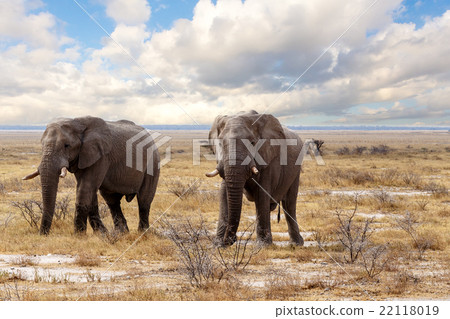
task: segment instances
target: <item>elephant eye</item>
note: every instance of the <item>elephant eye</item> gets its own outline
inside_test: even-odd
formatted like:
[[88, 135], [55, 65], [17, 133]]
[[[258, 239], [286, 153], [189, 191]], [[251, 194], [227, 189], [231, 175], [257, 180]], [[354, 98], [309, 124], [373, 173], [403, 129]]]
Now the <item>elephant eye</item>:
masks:
[[65, 144], [64, 146], [66, 149], [70, 147], [70, 145], [69, 144]]

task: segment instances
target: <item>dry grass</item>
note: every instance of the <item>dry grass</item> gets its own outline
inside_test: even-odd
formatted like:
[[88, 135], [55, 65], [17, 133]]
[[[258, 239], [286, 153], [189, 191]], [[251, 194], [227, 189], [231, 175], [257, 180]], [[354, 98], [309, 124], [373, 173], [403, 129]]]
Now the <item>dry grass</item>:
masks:
[[[28, 200], [40, 201], [39, 178], [23, 183], [20, 178], [34, 170], [40, 159], [39, 133], [1, 133], [0, 180], [0, 254], [18, 255], [0, 269], [0, 300], [74, 300], [82, 296], [82, 300], [312, 300], [368, 299], [367, 295], [353, 281], [358, 282], [373, 299], [402, 298], [448, 298], [448, 267], [450, 251], [450, 214], [448, 192], [450, 185], [450, 154], [443, 145], [448, 145], [448, 133], [438, 132], [349, 132], [317, 132], [299, 132], [302, 138], [314, 138], [325, 142], [321, 150], [326, 166], [318, 166], [312, 160], [304, 163], [296, 216], [308, 247], [297, 248], [288, 245], [287, 226], [282, 215], [281, 223], [276, 223], [276, 213], [272, 212], [273, 221], [274, 245], [264, 248], [250, 259], [244, 268], [213, 274], [215, 279], [196, 286], [189, 283], [179, 258], [179, 250], [160, 225], [156, 223], [144, 236], [137, 232], [138, 214], [136, 201], [121, 204], [131, 232], [109, 239], [93, 233], [91, 229], [83, 236], [74, 236], [72, 219], [75, 200], [75, 181], [72, 174], [60, 182], [58, 200], [59, 204], [50, 235], [43, 237], [20, 214], [20, 209], [12, 206], [12, 202], [23, 203]], [[164, 213], [164, 218], [179, 227], [185, 220], [201, 215], [208, 235], [214, 235], [218, 215], [220, 178], [206, 178], [203, 174], [215, 168], [215, 163], [203, 160], [199, 166], [192, 166], [192, 138], [206, 138], [208, 132], [166, 132], [174, 137], [172, 144], [172, 161], [162, 168], [161, 179], [150, 215], [151, 224]], [[353, 264], [345, 263], [344, 256], [348, 253], [339, 243], [334, 231], [337, 225], [336, 209], [347, 215], [354, 210], [354, 194], [359, 191], [359, 205], [353, 220], [356, 226], [372, 219], [370, 245]], [[74, 258], [74, 263], [33, 263], [33, 255], [44, 256], [60, 254]], [[240, 232], [255, 220], [254, 204], [244, 200]], [[417, 217], [413, 237], [396, 223], [408, 212]], [[18, 270], [30, 268], [43, 271], [36, 280], [27, 279], [19, 272], [10, 273], [11, 266]], [[99, 198], [103, 221], [109, 229], [114, 229], [111, 217], [103, 201]], [[226, 250], [229, 265], [233, 265], [234, 250]], [[377, 251], [374, 247], [389, 247], [386, 252]], [[251, 247], [256, 236], [252, 235], [247, 250]], [[340, 262], [345, 271], [336, 266], [335, 261]], [[89, 282], [76, 281], [77, 275]], [[55, 270], [68, 272], [53, 274]], [[87, 285], [92, 285], [84, 296]], [[345, 155], [338, 155], [343, 148]]]
[[82, 253], [82, 254], [77, 255], [75, 260], [75, 264], [82, 267], [99, 267], [101, 264], [101, 260], [99, 257], [99, 256], [94, 255], [90, 255]]

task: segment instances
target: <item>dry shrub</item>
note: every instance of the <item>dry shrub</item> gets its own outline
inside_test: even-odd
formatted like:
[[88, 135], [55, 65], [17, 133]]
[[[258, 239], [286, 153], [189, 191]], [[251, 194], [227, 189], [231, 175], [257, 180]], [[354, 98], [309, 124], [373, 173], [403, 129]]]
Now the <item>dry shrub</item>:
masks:
[[291, 275], [284, 274], [279, 272], [271, 275], [266, 281], [264, 286], [265, 288], [264, 294], [266, 300], [285, 300], [290, 298], [294, 298], [296, 294], [302, 290], [302, 283]]
[[367, 149], [367, 147], [363, 146], [357, 146], [353, 149], [352, 154], [358, 155], [362, 155]]
[[317, 252], [305, 247], [301, 247], [297, 249], [293, 257], [297, 262], [301, 263], [310, 262], [314, 259], [317, 258]]
[[303, 285], [304, 290], [305, 289], [314, 289], [318, 288], [323, 289], [331, 289], [336, 287], [341, 283], [339, 279], [333, 278], [335, 279], [325, 279], [322, 277], [318, 276], [314, 276], [310, 278], [307, 278]]
[[101, 258], [97, 256], [85, 254], [84, 253], [76, 256], [75, 263], [77, 265], [83, 267], [97, 267], [101, 265]]
[[168, 237], [175, 245], [178, 251], [178, 256], [182, 266], [183, 271], [189, 279], [190, 283], [193, 287], [201, 287], [212, 282], [220, 282], [224, 276], [231, 272], [242, 271], [248, 266], [253, 257], [257, 255], [263, 247], [257, 244], [251, 244], [250, 240], [253, 234], [255, 228], [253, 224], [247, 227], [241, 236], [237, 236], [236, 242], [231, 247], [218, 247], [215, 239], [211, 237], [205, 223], [204, 219], [200, 216], [198, 220], [187, 219], [182, 222], [176, 223], [165, 220], [161, 222]]
[[375, 181], [375, 179], [372, 173], [358, 170], [354, 169], [350, 169], [344, 170], [334, 167], [325, 170], [321, 178], [322, 181], [327, 182], [333, 186], [341, 186], [347, 183], [351, 183], [357, 185], [364, 185], [368, 183], [371, 183]]
[[11, 212], [2, 220], [4, 221], [0, 221], [0, 227], [3, 227], [5, 229], [9, 226], [10, 222], [16, 217], [14, 217], [12, 212]]
[[4, 194], [6, 191], [6, 189], [4, 183], [0, 181], [0, 194]]
[[12, 264], [15, 265], [22, 267], [33, 266], [37, 264], [33, 261], [32, 257], [24, 255], [20, 255], [12, 260]]
[[445, 185], [434, 182], [430, 182], [423, 187], [423, 190], [430, 192], [433, 196], [438, 197], [446, 196], [450, 193], [448, 193], [448, 189], [445, 186]]
[[207, 301], [218, 301], [249, 300], [255, 299], [255, 290], [249, 285], [245, 283], [237, 277], [227, 274], [222, 281], [218, 282], [208, 282], [203, 286], [199, 288], [194, 288], [192, 291], [192, 297], [185, 294], [184, 298], [189, 299]]
[[223, 274], [218, 275], [217, 266], [214, 262], [213, 253], [214, 247], [212, 241], [209, 237], [203, 217], [196, 224], [187, 218], [183, 223], [176, 224], [169, 221], [162, 221], [163, 226], [168, 237], [177, 247], [179, 254], [179, 259], [182, 265], [183, 271], [187, 276], [192, 286], [196, 287], [200, 287], [211, 281], [220, 280]]
[[393, 278], [389, 278], [389, 284], [387, 285], [387, 289], [389, 294], [400, 295], [404, 294], [407, 290], [413, 284], [417, 284], [419, 281], [419, 279], [410, 274], [405, 270], [402, 270], [394, 275]]
[[[20, 201], [12, 201], [11, 205], [19, 210], [21, 217], [28, 223], [30, 227], [34, 229], [38, 229], [40, 221], [42, 217], [43, 211], [43, 205], [42, 201], [38, 200], [27, 199]], [[64, 220], [71, 215], [69, 209], [70, 199], [70, 195], [65, 196], [56, 200], [55, 207], [54, 218], [57, 220]]]
[[373, 198], [375, 202], [377, 209], [393, 209], [397, 208], [398, 204], [394, 198], [386, 191], [383, 189], [381, 189], [373, 193]]
[[181, 182], [181, 181], [177, 179], [178, 180], [170, 180], [165, 182], [169, 192], [173, 194], [182, 199], [184, 199], [197, 193], [200, 186], [202, 182], [198, 179], [190, 179], [185, 182]]
[[353, 211], [349, 214], [344, 214], [341, 210], [336, 210], [335, 214], [338, 221], [338, 225], [336, 232], [339, 241], [348, 254], [348, 258], [344, 255], [344, 260], [349, 263], [354, 263], [366, 248], [369, 242], [369, 238], [372, 234], [371, 225], [373, 222], [373, 218], [365, 220], [365, 222], [356, 223], [354, 219], [358, 206], [358, 198], [355, 196], [355, 206]]
[[419, 232], [418, 229], [422, 224], [422, 223], [418, 221], [418, 217], [413, 213], [407, 211], [403, 216], [399, 217], [395, 220], [397, 227], [406, 232], [409, 236], [413, 243], [412, 245], [417, 251], [419, 259], [423, 259], [423, 256], [426, 250], [431, 249], [441, 249], [445, 247], [445, 243], [435, 234], [433, 237], [432, 232]]
[[379, 275], [385, 270], [389, 260], [388, 249], [388, 245], [377, 245], [368, 248], [368, 249], [362, 251], [361, 258], [362, 256], [362, 264], [364, 269], [366, 273], [369, 278], [373, 278]]
[[437, 216], [445, 218], [450, 217], [450, 209], [444, 208], [442, 209], [437, 212]]
[[57, 200], [55, 204], [55, 208], [54, 217], [58, 220], [65, 220], [67, 216], [68, 218], [70, 215], [69, 207], [71, 199], [69, 195], [67, 195]]
[[415, 202], [419, 210], [424, 211], [425, 211], [428, 209], [426, 208], [429, 203], [429, 200], [426, 198], [422, 198], [417, 200], [415, 201], [417, 202]]
[[344, 155], [350, 155], [351, 151], [350, 150], [347, 146], [340, 148], [334, 152], [336, 153], [334, 154], [341, 155], [339, 156]]
[[391, 168], [382, 171], [379, 177], [379, 182], [382, 184], [386, 185], [390, 185], [394, 184], [399, 174], [398, 170], [395, 168]]
[[381, 144], [377, 146], [372, 146], [370, 149], [370, 154], [373, 155], [386, 155], [393, 150], [388, 146], [385, 144]]
[[41, 219], [43, 210], [42, 203], [41, 201], [33, 200], [27, 200], [20, 201], [11, 201], [11, 205], [19, 210], [21, 216], [28, 224], [31, 228], [38, 229], [39, 227], [38, 225]]
[[417, 187], [421, 184], [422, 180], [421, 177], [413, 172], [409, 171], [405, 172], [406, 173], [401, 174], [402, 181], [403, 181], [405, 185], [410, 186]]

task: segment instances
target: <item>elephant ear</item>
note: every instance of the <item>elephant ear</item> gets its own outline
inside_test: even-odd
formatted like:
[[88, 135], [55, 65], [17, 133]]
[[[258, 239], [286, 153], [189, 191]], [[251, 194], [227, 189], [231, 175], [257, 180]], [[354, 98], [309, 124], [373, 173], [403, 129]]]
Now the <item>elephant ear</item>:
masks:
[[81, 125], [85, 128], [81, 135], [82, 144], [80, 150], [78, 161], [78, 165], [79, 169], [84, 169], [93, 165], [103, 156], [109, 153], [112, 148], [112, 138], [110, 130], [105, 121], [99, 118], [91, 117], [75, 118], [74, 122]]
[[267, 164], [271, 162], [280, 152], [280, 146], [276, 145], [271, 145], [270, 140], [275, 139], [286, 139], [283, 128], [280, 122], [273, 115], [267, 114], [258, 114], [251, 117], [256, 128], [260, 139], [266, 140], [259, 150], [259, 154], [263, 157]]
[[215, 119], [210, 130], [209, 135], [209, 143], [212, 150], [215, 155], [216, 153], [216, 148], [214, 142], [214, 140], [218, 139], [219, 136], [225, 125], [226, 121], [228, 117], [226, 116], [218, 115]]

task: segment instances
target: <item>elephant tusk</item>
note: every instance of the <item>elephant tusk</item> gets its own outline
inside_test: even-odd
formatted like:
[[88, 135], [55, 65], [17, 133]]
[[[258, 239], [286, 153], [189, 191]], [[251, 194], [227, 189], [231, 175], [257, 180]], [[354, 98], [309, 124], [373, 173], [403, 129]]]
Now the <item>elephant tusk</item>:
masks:
[[254, 166], [251, 168], [252, 171], [255, 175], [259, 173], [258, 169]]
[[220, 172], [216, 169], [211, 172], [204, 174], [208, 177], [213, 177], [218, 175], [219, 173]]
[[39, 175], [40, 175], [39, 171], [37, 170], [31, 174], [28, 175], [22, 178], [22, 180], [29, 180], [34, 178], [38, 176]]
[[62, 167], [61, 172], [59, 176], [62, 178], [64, 178], [67, 174], [67, 169], [66, 167]]

